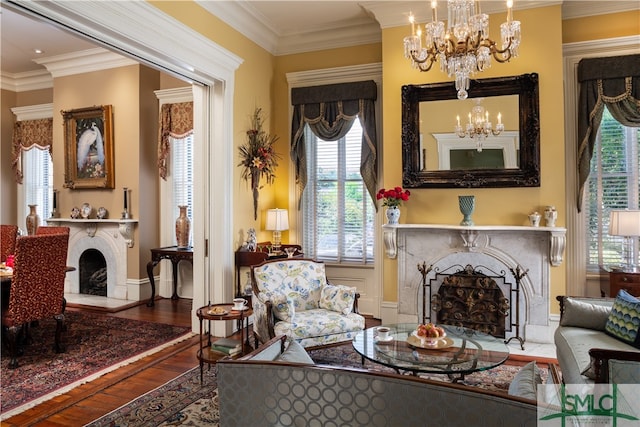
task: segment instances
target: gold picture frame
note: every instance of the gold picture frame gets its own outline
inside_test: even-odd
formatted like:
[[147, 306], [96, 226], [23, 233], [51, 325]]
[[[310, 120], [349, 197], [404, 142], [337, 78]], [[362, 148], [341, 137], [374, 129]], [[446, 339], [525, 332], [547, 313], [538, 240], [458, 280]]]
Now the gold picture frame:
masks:
[[64, 111], [60, 111], [64, 121], [65, 147], [65, 182], [64, 187], [74, 189], [97, 188], [113, 189], [115, 184], [113, 148], [112, 105], [104, 105]]

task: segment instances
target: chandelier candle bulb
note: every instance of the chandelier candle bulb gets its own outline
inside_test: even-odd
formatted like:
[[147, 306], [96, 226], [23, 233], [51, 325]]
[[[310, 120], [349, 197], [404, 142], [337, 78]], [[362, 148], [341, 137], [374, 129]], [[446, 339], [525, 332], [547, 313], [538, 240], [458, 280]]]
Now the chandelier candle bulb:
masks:
[[501, 113], [498, 113], [497, 117], [498, 121], [498, 125], [502, 124], [501, 117]]

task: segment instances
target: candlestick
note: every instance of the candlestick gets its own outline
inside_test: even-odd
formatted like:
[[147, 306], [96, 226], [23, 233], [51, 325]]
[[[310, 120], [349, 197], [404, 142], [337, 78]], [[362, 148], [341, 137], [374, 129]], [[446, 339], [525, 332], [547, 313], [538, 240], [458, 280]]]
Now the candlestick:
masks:
[[57, 207], [57, 202], [56, 191], [57, 190], [53, 189], [53, 209], [55, 210]]
[[126, 187], [123, 188], [124, 192], [124, 210], [122, 213], [122, 219], [126, 219], [130, 218], [130, 215], [128, 209], [128, 188]]

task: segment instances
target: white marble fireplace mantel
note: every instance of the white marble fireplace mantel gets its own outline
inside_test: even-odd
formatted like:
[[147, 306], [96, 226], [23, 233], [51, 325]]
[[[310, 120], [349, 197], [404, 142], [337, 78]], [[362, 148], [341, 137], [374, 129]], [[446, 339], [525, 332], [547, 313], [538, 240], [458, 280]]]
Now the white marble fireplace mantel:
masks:
[[134, 246], [133, 234], [134, 230], [133, 229], [134, 225], [138, 223], [138, 220], [130, 219], [76, 219], [54, 218], [47, 218], [47, 223], [70, 226], [72, 224], [85, 227], [86, 232], [89, 237], [94, 237], [96, 233], [97, 229], [100, 224], [118, 224], [119, 232], [125, 240], [125, 241], [130, 249]]
[[549, 237], [549, 261], [552, 266], [558, 266], [562, 264], [563, 260], [563, 255], [566, 243], [566, 228], [558, 227], [507, 226], [469, 226], [434, 224], [385, 224], [383, 227], [383, 238], [386, 254], [390, 258], [396, 258], [398, 251], [398, 232], [401, 230], [409, 233], [419, 230], [436, 230], [449, 231], [453, 234], [459, 234], [462, 245], [470, 252], [474, 252], [479, 244], [478, 238], [482, 236], [490, 237], [493, 234], [499, 234], [512, 233], [515, 235], [534, 233], [548, 233]]
[[[432, 267], [428, 280], [437, 280], [431, 290], [436, 293], [440, 285], [436, 272], [445, 271], [453, 266], [466, 266], [481, 267], [497, 273], [503, 272], [508, 283], [516, 283], [508, 272], [519, 267], [526, 275], [521, 278], [519, 293], [519, 314], [521, 335], [527, 340], [539, 342], [551, 342], [550, 311], [550, 290], [551, 268], [562, 263], [566, 240], [566, 229], [561, 227], [499, 226], [472, 226], [425, 224], [383, 225], [383, 238], [387, 256], [398, 259], [398, 291], [397, 322], [417, 323], [420, 310], [420, 289], [423, 278], [417, 267], [424, 265]], [[431, 319], [436, 319], [436, 315], [432, 310]]]

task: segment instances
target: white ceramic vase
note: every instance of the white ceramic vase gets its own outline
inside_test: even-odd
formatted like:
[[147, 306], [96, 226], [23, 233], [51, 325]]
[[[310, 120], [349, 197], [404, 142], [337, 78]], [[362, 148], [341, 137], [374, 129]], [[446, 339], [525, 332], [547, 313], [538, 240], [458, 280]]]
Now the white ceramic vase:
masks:
[[390, 224], [398, 224], [400, 216], [400, 211], [399, 207], [395, 206], [387, 207], [387, 208], [385, 212], [387, 219], [387, 223]]

